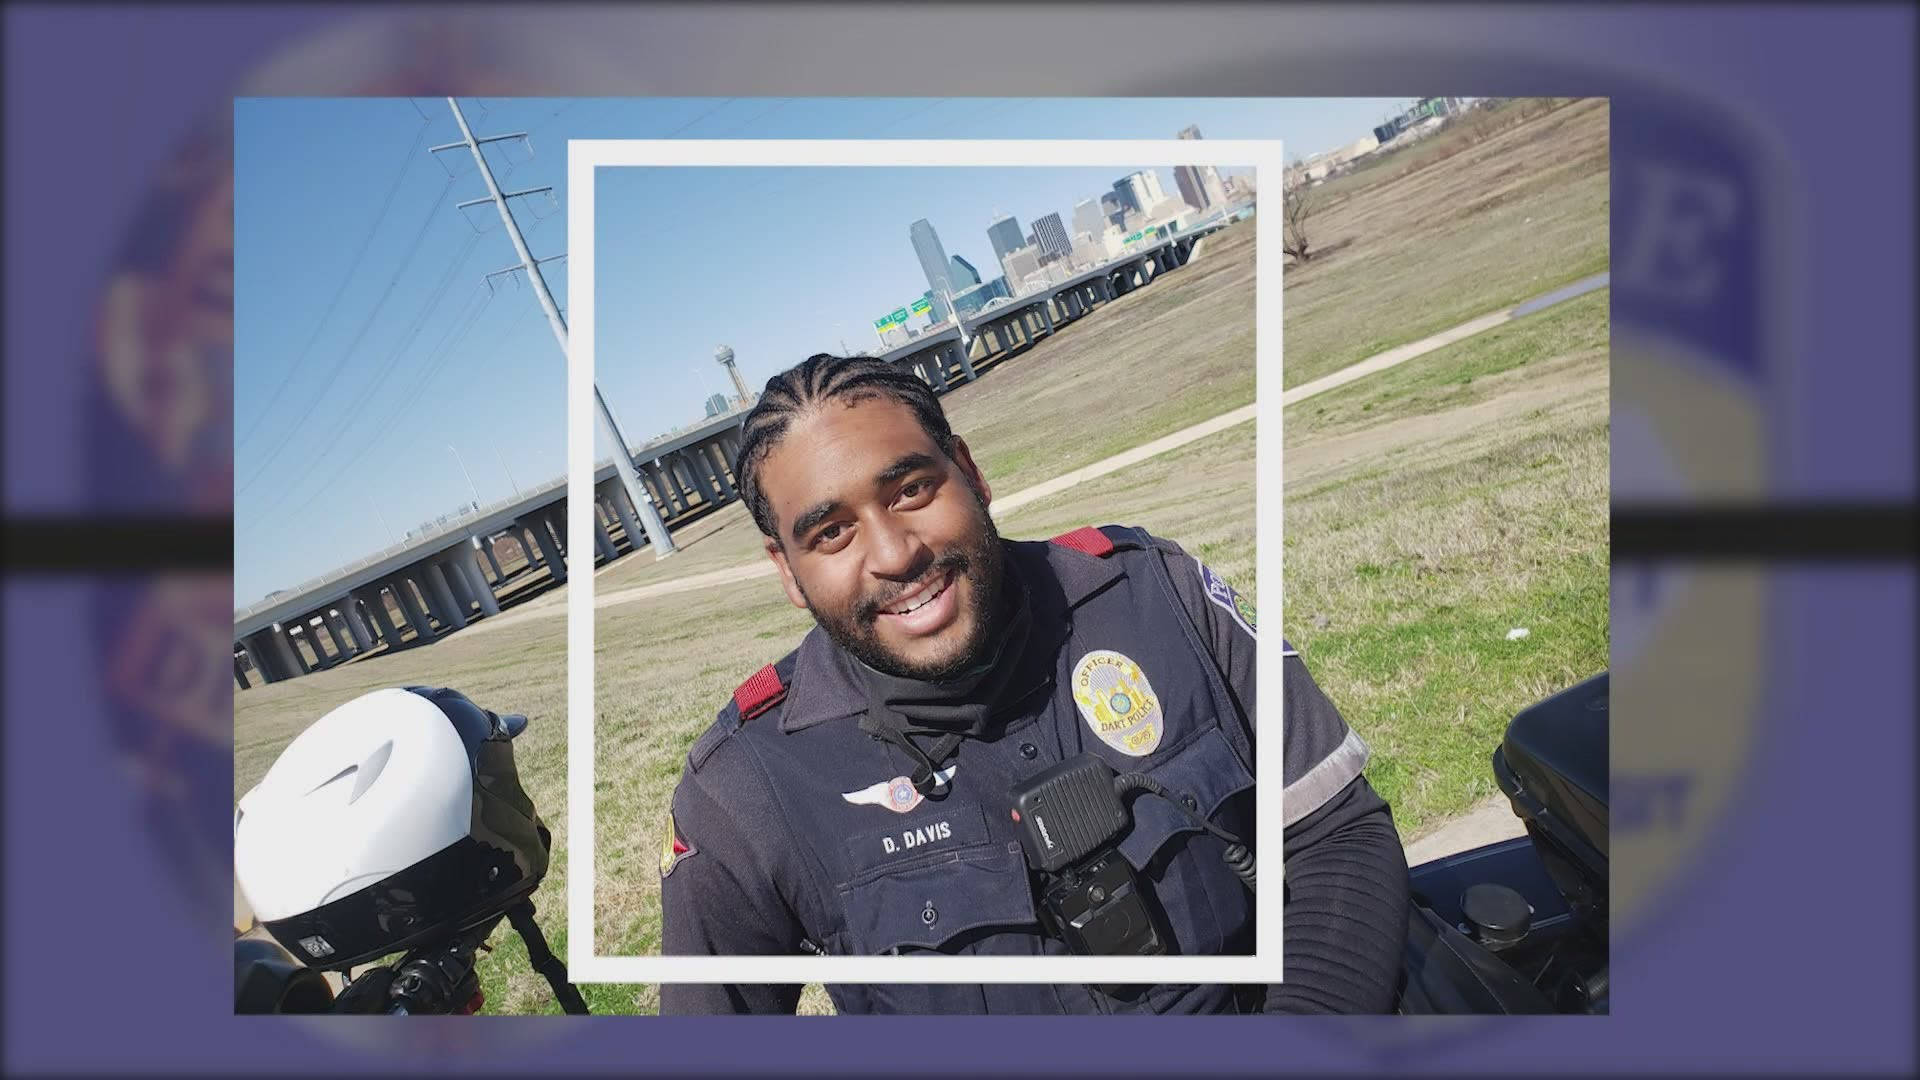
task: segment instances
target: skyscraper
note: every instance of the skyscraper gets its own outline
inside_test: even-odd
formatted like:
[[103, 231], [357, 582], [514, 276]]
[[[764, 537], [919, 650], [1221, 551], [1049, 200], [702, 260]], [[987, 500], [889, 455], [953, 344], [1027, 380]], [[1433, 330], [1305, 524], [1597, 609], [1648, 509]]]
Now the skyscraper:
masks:
[[973, 265], [959, 255], [952, 255], [950, 259], [950, 282], [955, 290], [955, 294], [982, 283], [982, 279]]
[[996, 259], [1004, 260], [1007, 254], [1024, 246], [1023, 230], [1017, 220], [1011, 215], [1004, 215], [993, 222], [987, 229], [989, 239], [995, 253]]
[[950, 269], [947, 256], [936, 231], [927, 219], [921, 219], [911, 224], [910, 234], [914, 248], [931, 291], [935, 297], [954, 291], [949, 278]]
[[1104, 214], [1098, 201], [1092, 198], [1087, 198], [1076, 203], [1073, 212], [1072, 228], [1074, 233], [1087, 233], [1097, 237], [1104, 228]]
[[1038, 245], [1042, 250], [1055, 257], [1063, 257], [1071, 253], [1072, 245], [1058, 213], [1050, 213], [1034, 221], [1034, 235]]
[[1002, 265], [1008, 284], [1018, 293], [1020, 283], [1040, 269], [1040, 249], [1036, 247], [1022, 247], [1012, 252], [1002, 260]]
[[[1226, 200], [1225, 187], [1214, 166], [1182, 166], [1175, 167], [1175, 180], [1182, 200], [1191, 207], [1203, 210], [1223, 204]], [[1199, 140], [1201, 136], [1198, 126], [1190, 126], [1177, 133], [1180, 140]]]
[[1116, 202], [1121, 210], [1138, 212], [1144, 208], [1140, 204], [1132, 180], [1132, 175], [1113, 182], [1112, 193]]
[[1134, 174], [1146, 196], [1143, 208], [1149, 210], [1156, 204], [1166, 199], [1167, 195], [1160, 180], [1157, 169], [1148, 169]]

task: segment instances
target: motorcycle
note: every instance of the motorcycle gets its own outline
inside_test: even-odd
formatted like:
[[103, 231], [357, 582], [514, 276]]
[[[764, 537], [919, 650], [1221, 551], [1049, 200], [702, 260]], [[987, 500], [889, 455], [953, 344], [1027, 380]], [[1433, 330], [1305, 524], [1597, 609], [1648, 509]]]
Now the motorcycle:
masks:
[[[235, 879], [268, 936], [245, 936], [236, 942], [236, 1013], [376, 1013], [416, 1015], [473, 1014], [484, 1006], [475, 960], [503, 919], [524, 940], [530, 960], [568, 1014], [589, 1011], [535, 921], [531, 896], [548, 871], [552, 837], [517, 778], [512, 745], [528, 724], [524, 715], [493, 713], [448, 688], [413, 686], [372, 691], [329, 712], [293, 740], [263, 779], [240, 799], [235, 814]], [[336, 995], [325, 973], [336, 972], [344, 984]]]
[[1410, 869], [1412, 900], [1397, 1014], [1605, 1014], [1609, 1012], [1608, 881], [1609, 674], [1604, 672], [1520, 711], [1490, 758], [1495, 781], [1525, 826], [1525, 835], [1427, 862]]

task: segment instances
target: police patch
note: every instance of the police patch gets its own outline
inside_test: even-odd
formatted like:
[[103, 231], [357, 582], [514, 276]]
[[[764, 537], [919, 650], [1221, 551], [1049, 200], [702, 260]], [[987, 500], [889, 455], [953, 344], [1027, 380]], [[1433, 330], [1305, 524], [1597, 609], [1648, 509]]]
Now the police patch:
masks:
[[1257, 638], [1255, 612], [1253, 604], [1239, 594], [1222, 578], [1203, 563], [1196, 556], [1195, 561], [1209, 600], [1224, 610], [1251, 636]]
[[1080, 712], [1098, 738], [1112, 748], [1130, 756], [1145, 756], [1158, 747], [1165, 725], [1164, 717], [1147, 677], [1128, 656], [1109, 650], [1095, 650], [1084, 655], [1076, 665], [1073, 678], [1073, 695]]
[[670, 808], [665, 819], [660, 857], [660, 875], [664, 879], [686, 858], [696, 853], [696, 849], [678, 833]]

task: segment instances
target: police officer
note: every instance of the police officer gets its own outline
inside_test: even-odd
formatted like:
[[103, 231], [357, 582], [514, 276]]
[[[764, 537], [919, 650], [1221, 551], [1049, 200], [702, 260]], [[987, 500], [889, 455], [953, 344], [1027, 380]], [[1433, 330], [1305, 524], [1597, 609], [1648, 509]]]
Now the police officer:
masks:
[[[924, 382], [875, 359], [817, 356], [772, 379], [745, 421], [736, 476], [789, 599], [817, 621], [796, 650], [748, 678], [690, 751], [666, 824], [661, 858], [665, 954], [1066, 954], [1067, 944], [1047, 931], [1005, 801], [1010, 785], [1070, 756], [1092, 751], [1121, 772], [1145, 772], [1199, 814], [1254, 847], [1255, 625], [1253, 609], [1211, 570], [1170, 542], [1127, 527], [1082, 528], [1048, 542], [1002, 541], [988, 513], [991, 488]], [[840, 1013], [1377, 1012], [1391, 1007], [1408, 907], [1406, 865], [1389, 810], [1360, 775], [1368, 753], [1284, 643], [1285, 984], [1266, 986], [829, 985]], [[1139, 797], [1119, 849], [1178, 954], [1250, 953], [1254, 934], [1254, 897], [1224, 858], [1225, 844], [1167, 799]], [[793, 1012], [799, 985], [663, 985], [663, 1013]]]

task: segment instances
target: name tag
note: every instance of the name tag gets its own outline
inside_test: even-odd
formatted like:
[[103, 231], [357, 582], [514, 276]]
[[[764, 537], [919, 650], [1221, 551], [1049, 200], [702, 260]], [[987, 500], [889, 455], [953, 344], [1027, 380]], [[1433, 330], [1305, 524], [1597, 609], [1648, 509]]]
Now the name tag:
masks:
[[983, 812], [977, 803], [926, 801], [904, 820], [886, 828], [860, 834], [847, 841], [847, 850], [855, 875], [918, 854], [971, 846], [989, 839]]

